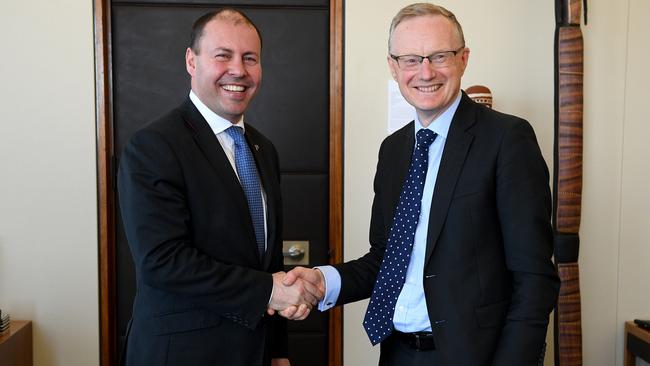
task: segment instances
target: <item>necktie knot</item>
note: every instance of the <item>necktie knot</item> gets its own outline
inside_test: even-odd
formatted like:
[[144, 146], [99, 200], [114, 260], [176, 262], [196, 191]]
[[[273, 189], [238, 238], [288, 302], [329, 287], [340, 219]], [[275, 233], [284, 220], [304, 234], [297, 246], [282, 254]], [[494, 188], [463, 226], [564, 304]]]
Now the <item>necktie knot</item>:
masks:
[[226, 129], [226, 131], [233, 140], [236, 145], [241, 145], [244, 141], [244, 129], [240, 127], [234, 125]]
[[436, 133], [428, 129], [423, 128], [418, 131], [416, 135], [417, 144], [422, 147], [427, 147], [427, 149], [434, 140], [436, 136]]

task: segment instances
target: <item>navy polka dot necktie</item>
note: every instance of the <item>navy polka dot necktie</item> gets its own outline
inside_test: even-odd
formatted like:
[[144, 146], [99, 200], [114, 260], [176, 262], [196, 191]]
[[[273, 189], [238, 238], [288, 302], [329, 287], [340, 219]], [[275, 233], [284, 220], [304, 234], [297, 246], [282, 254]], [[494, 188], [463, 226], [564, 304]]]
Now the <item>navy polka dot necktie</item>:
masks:
[[260, 181], [254, 158], [245, 140], [243, 128], [236, 126], [232, 126], [225, 130], [233, 139], [235, 147], [235, 163], [238, 176], [248, 202], [248, 206], [255, 233], [258, 250], [261, 258], [265, 251], [264, 213]]
[[393, 329], [393, 319], [396, 303], [404, 283], [413, 246], [415, 233], [420, 213], [421, 202], [428, 164], [428, 148], [437, 136], [433, 131], [426, 129], [421, 129], [416, 136], [417, 143], [413, 153], [411, 164], [407, 178], [404, 182], [389, 234], [384, 256], [364, 319], [364, 327], [373, 346], [378, 344], [390, 335]]

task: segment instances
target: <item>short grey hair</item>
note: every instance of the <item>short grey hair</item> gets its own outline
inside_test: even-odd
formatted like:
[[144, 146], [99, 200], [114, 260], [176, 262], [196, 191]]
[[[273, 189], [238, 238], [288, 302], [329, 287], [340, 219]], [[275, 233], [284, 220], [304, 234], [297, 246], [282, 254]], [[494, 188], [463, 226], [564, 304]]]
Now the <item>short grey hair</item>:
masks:
[[391, 23], [389, 32], [388, 47], [390, 52], [392, 35], [395, 29], [402, 21], [416, 17], [431, 15], [439, 15], [448, 19], [455, 27], [457, 31], [457, 34], [462, 44], [462, 47], [465, 47], [465, 42], [463, 30], [455, 15], [444, 7], [428, 3], [414, 3], [403, 8], [396, 14]]

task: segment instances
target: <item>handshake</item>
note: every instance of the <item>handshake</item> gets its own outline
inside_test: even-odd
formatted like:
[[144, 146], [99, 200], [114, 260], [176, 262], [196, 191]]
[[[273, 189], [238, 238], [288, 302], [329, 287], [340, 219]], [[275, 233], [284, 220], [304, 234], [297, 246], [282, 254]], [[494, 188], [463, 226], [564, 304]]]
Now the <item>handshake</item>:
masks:
[[297, 267], [287, 273], [283, 272], [278, 272], [273, 274], [273, 289], [271, 301], [269, 303], [267, 311], [268, 315], [278, 314], [290, 320], [303, 320], [308, 316], [312, 308], [317, 305], [319, 301], [323, 299], [325, 291], [325, 280], [323, 275], [320, 270], [301, 267]]

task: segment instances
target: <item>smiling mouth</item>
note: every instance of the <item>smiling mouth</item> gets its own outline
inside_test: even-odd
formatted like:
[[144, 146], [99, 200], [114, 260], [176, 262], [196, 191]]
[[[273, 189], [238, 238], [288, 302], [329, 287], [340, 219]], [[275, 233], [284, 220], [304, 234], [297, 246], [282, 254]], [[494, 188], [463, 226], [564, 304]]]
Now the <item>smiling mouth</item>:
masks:
[[242, 92], [246, 90], [246, 88], [245, 86], [229, 84], [228, 84], [220, 86], [224, 89], [224, 90], [234, 92]]
[[423, 87], [425, 86], [419, 87], [417, 87], [415, 88], [422, 92], [429, 93], [434, 92], [440, 89], [442, 85], [440, 84], [435, 84], [437, 85]]

